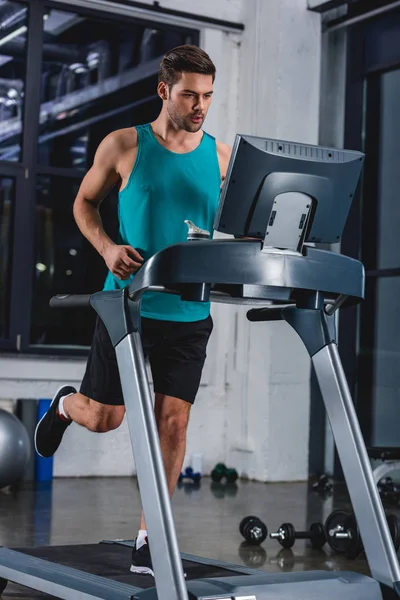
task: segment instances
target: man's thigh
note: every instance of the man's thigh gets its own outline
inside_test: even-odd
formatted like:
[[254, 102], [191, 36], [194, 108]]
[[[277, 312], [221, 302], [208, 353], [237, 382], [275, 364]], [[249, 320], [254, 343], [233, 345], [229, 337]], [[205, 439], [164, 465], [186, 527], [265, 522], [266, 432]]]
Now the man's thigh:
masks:
[[147, 352], [152, 372], [154, 390], [156, 394], [181, 399], [192, 405], [197, 394], [207, 353], [207, 344], [213, 328], [213, 322], [211, 316], [201, 321], [171, 324], [162, 331], [160, 327], [160, 339], [153, 345], [148, 344]]

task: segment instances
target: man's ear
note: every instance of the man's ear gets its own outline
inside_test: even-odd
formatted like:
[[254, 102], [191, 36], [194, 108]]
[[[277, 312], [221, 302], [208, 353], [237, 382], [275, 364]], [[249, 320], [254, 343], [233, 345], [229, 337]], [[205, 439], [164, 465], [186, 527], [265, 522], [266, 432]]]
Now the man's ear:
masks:
[[163, 82], [159, 82], [158, 86], [157, 87], [157, 92], [159, 96], [162, 100], [168, 100], [168, 85]]

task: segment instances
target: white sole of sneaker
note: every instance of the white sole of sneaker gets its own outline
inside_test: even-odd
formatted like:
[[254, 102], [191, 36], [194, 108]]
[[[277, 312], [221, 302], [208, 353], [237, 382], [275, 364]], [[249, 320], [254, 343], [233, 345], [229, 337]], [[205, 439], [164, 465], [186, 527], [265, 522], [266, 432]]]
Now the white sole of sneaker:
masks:
[[[131, 572], [136, 573], [142, 574], [146, 574], [150, 575], [154, 577], [154, 572], [149, 568], [131, 565], [130, 570]], [[186, 578], [186, 573], [184, 573], [184, 577]]]
[[[43, 458], [47, 458], [40, 454], [40, 453], [37, 448], [37, 432], [40, 424], [44, 418], [45, 417], [48, 411], [46, 411], [46, 413], [45, 413], [37, 424], [34, 435], [34, 442], [35, 450], [38, 455]], [[63, 385], [59, 387], [59, 388], [56, 392], [53, 397], [53, 399], [49, 407], [49, 409], [50, 409], [57, 397], [62, 388], [66, 387], [66, 385]]]
[[131, 565], [130, 570], [131, 572], [136, 573], [142, 574], [146, 574], [150, 575], [154, 577], [154, 573], [151, 569], [147, 567], [143, 567]]

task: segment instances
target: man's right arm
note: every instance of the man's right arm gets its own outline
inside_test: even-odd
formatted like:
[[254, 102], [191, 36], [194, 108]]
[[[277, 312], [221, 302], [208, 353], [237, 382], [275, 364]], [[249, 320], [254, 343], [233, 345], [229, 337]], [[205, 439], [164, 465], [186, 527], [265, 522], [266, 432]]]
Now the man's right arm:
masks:
[[85, 176], [80, 186], [73, 208], [74, 217], [81, 232], [95, 248], [104, 259], [110, 271], [120, 279], [126, 279], [141, 266], [143, 259], [135, 249], [127, 245], [118, 245], [114, 243], [104, 230], [99, 211], [99, 207], [103, 199], [120, 180], [117, 163], [121, 153], [121, 144], [117, 132], [109, 135], [102, 141], [97, 150], [92, 167]]

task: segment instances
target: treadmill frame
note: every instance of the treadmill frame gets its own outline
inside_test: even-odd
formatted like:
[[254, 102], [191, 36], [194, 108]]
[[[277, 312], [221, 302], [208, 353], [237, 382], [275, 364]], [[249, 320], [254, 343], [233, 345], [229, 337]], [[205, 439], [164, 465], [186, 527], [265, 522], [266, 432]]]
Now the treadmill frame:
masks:
[[[332, 318], [325, 314], [323, 296], [318, 292], [310, 292], [303, 300], [303, 306], [288, 306], [269, 309], [272, 318], [259, 320], [285, 319], [301, 337], [312, 359], [335, 440], [372, 574], [375, 580], [398, 591], [400, 579], [400, 569], [360, 428], [337, 349]], [[158, 600], [188, 600], [188, 594], [165, 475], [140, 333], [135, 326], [135, 316], [140, 315], [140, 299], [145, 290], [141, 289], [129, 300], [127, 295], [117, 295], [107, 292], [99, 293], [93, 305], [110, 331], [113, 327], [113, 316], [123, 307], [123, 319], [128, 332], [115, 345], [126, 409], [126, 413], [149, 538], [158, 540], [151, 549], [156, 588]], [[79, 590], [79, 600], [127, 600], [143, 590], [43, 560], [6, 548], [0, 548], [0, 577], [67, 599], [76, 599]], [[162, 287], [156, 286], [157, 291], [163, 291]], [[224, 565], [213, 561], [213, 565]], [[260, 570], [250, 570], [259, 574]]]

